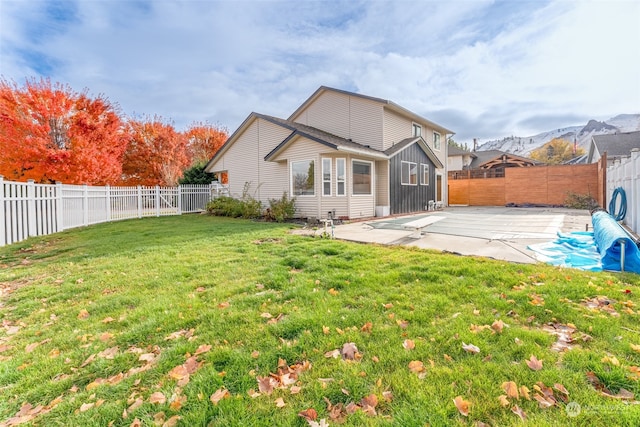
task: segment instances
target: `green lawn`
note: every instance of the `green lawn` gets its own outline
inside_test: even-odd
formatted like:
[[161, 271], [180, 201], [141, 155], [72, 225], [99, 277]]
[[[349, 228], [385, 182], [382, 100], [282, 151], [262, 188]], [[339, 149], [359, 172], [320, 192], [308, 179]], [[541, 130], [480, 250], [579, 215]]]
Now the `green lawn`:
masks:
[[289, 226], [193, 215], [104, 224], [33, 239], [0, 250], [0, 427], [22, 422], [45, 426], [107, 426], [154, 425], [221, 426], [392, 425], [401, 426], [486, 425], [497, 426], [520, 425], [542, 426], [573, 425], [589, 426], [640, 425], [640, 367], [640, 293], [638, 276], [587, 272], [455, 256], [408, 248], [364, 245], [289, 234]]

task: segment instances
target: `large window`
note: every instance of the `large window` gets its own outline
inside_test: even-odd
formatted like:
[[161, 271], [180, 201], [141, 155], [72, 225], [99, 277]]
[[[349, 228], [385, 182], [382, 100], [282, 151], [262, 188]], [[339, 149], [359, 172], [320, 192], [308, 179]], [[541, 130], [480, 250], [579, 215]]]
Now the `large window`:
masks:
[[401, 185], [417, 185], [417, 181], [418, 169], [416, 163], [403, 161], [401, 163]]
[[352, 169], [353, 195], [372, 195], [372, 167], [371, 163], [367, 162], [354, 160], [352, 163]]
[[322, 158], [322, 169], [323, 191], [323, 196], [331, 196], [331, 184], [332, 178], [331, 163], [332, 163], [330, 158]]
[[433, 134], [433, 145], [435, 150], [440, 150], [441, 148], [441, 136], [439, 133], [435, 132]]
[[415, 123], [413, 123], [413, 135], [414, 137], [418, 137], [421, 136], [422, 132], [422, 127], [419, 125]]
[[427, 164], [421, 164], [422, 172], [422, 176], [421, 185], [429, 185], [429, 165]]
[[336, 181], [337, 185], [336, 194], [339, 196], [344, 196], [346, 193], [346, 162], [344, 158], [336, 158]]
[[315, 195], [314, 186], [314, 160], [308, 160], [306, 161], [291, 162], [291, 171], [292, 193], [295, 196], [311, 196]]

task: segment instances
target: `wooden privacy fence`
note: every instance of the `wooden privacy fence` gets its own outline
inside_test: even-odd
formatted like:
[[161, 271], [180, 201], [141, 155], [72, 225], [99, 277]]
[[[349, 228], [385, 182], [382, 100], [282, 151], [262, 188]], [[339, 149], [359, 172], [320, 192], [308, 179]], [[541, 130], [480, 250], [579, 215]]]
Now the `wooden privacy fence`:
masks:
[[26, 183], [5, 181], [0, 176], [0, 246], [18, 242], [32, 236], [46, 235], [71, 228], [112, 221], [151, 216], [179, 215], [183, 213], [198, 212], [204, 210], [206, 203], [217, 196], [226, 192], [226, 187], [216, 183], [209, 185], [187, 185], [175, 187], [121, 187], [54, 184], [37, 184], [32, 181]]
[[627, 202], [627, 213], [624, 222], [627, 225], [636, 233], [640, 233], [640, 149], [634, 149], [631, 153], [631, 157], [624, 159], [616, 159], [612, 165], [607, 168], [607, 202], [609, 202], [613, 193], [616, 188], [621, 187], [625, 190]]
[[491, 206], [503, 206], [510, 203], [525, 204], [563, 205], [569, 193], [592, 196], [602, 207], [605, 199], [604, 192], [606, 171], [602, 168], [607, 159], [598, 163], [582, 165], [542, 166], [515, 168], [505, 168], [503, 177], [469, 178], [465, 175], [467, 171], [449, 171], [448, 190], [449, 197], [448, 201], [449, 205]]

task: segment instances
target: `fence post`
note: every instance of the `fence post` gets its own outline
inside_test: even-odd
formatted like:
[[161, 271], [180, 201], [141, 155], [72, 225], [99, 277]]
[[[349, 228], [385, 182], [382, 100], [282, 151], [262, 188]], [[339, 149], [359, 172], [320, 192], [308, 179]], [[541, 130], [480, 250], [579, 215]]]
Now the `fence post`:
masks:
[[631, 207], [630, 211], [631, 215], [631, 227], [634, 231], [636, 233], [640, 232], [640, 200], [635, 200], [636, 197], [640, 197], [640, 193], [639, 189], [640, 183], [640, 167], [638, 167], [640, 160], [640, 149], [635, 148], [631, 150], [631, 155], [629, 160], [631, 164], [631, 190], [629, 195], [627, 195], [627, 202], [629, 207]]
[[32, 178], [27, 181], [27, 227], [28, 233], [26, 234], [30, 237], [37, 236], [36, 219], [35, 194], [35, 182]]
[[111, 221], [111, 199], [110, 186], [108, 183], [105, 187], [106, 195], [106, 212], [107, 222]]
[[64, 213], [63, 208], [64, 210], [63, 194], [62, 183], [58, 180], [56, 183], [56, 231], [64, 231]]
[[6, 237], [5, 216], [5, 204], [4, 200], [5, 196], [4, 191], [4, 179], [2, 175], [0, 175], [0, 246], [5, 246], [7, 241]]
[[177, 214], [180, 215], [182, 215], [182, 186], [180, 183], [177, 188], [178, 192], [177, 210]]
[[142, 189], [140, 185], [138, 185], [137, 188], [138, 204], [137, 202], [138, 214], [138, 218], [142, 218]]
[[83, 204], [82, 202], [83, 209], [83, 225], [86, 226], [89, 224], [88, 217], [89, 217], [88, 212], [88, 206], [89, 208], [88, 199], [88, 189], [87, 184], [83, 184]]
[[155, 187], [155, 204], [156, 216], [159, 217], [160, 215], [160, 188], [157, 184]]

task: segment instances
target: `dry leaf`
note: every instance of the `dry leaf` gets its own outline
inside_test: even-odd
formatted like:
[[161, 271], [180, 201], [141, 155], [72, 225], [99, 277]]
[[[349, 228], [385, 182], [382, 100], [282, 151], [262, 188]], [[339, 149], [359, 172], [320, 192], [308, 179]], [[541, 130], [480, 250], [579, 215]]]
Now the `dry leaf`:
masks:
[[330, 328], [326, 326], [322, 326], [323, 334], [328, 335], [330, 332]]
[[82, 309], [77, 316], [78, 319], [85, 319], [89, 317], [89, 313], [86, 309]]
[[631, 349], [636, 352], [640, 353], [640, 345], [630, 344]]
[[462, 348], [466, 351], [470, 353], [475, 354], [479, 353], [480, 351], [479, 347], [476, 346], [472, 344], [465, 344], [463, 341], [462, 346]]
[[417, 361], [413, 361], [409, 362], [409, 368], [411, 372], [415, 373], [419, 373], [425, 371], [425, 367], [422, 361], [415, 360]]
[[210, 351], [212, 347], [212, 345], [205, 344], [201, 344], [196, 350], [194, 354], [194, 356], [196, 356]]
[[223, 388], [221, 388], [217, 390], [210, 396], [210, 401], [215, 405], [217, 405], [220, 400], [230, 397], [230, 395], [229, 391]]
[[316, 420], [318, 415], [316, 410], [312, 408], [309, 408], [305, 410], [298, 413], [298, 415], [308, 421], [314, 421]]
[[282, 408], [287, 405], [286, 404], [283, 399], [284, 398], [280, 397], [275, 400], [276, 407], [281, 408]]
[[175, 416], [170, 417], [167, 421], [162, 424], [162, 427], [173, 427], [177, 426], [178, 422], [182, 417], [178, 415], [173, 415]]
[[230, 303], [228, 302], [222, 302], [216, 306], [220, 309], [225, 309], [229, 307], [230, 305]]
[[625, 400], [633, 400], [634, 398], [634, 393], [627, 390], [623, 388], [620, 388], [617, 394], [612, 394], [607, 390], [605, 390], [601, 392], [604, 396], [616, 399]]
[[327, 291], [333, 296], [335, 296], [339, 294], [339, 291], [338, 291], [333, 288], [331, 288]]
[[144, 401], [143, 401], [142, 397], [138, 397], [127, 409], [128, 412], [132, 412], [139, 408], [139, 407], [143, 405]]
[[506, 395], [501, 395], [498, 397], [499, 403], [500, 401], [501, 406], [509, 406], [510, 404], [510, 402], [508, 400]]
[[359, 360], [361, 357], [360, 353], [359, 353], [355, 343], [351, 342], [349, 343], [345, 343], [342, 348], [340, 352], [341, 355], [344, 360]]
[[534, 371], [538, 371], [542, 369], [543, 367], [543, 361], [538, 359], [535, 355], [531, 355], [529, 360], [526, 361], [527, 366], [532, 370]]
[[531, 391], [525, 386], [523, 384], [519, 389], [521, 397], [525, 398], [526, 400], [530, 400], [529, 392]]
[[154, 392], [149, 398], [149, 403], [156, 404], [162, 404], [166, 403], [166, 399], [165, 395], [161, 392]]
[[471, 403], [468, 401], [464, 400], [461, 396], [457, 396], [453, 401], [460, 414], [466, 417], [469, 415], [469, 410]]
[[372, 331], [372, 322], [367, 322], [361, 327], [360, 331], [362, 332], [371, 333]]
[[91, 402], [93, 403], [86, 403], [82, 404], [79, 410], [81, 412], [85, 412], [91, 409], [95, 406], [95, 403]]
[[491, 326], [491, 329], [498, 333], [501, 333], [504, 327], [504, 324], [502, 320], [495, 320]]
[[518, 389], [516, 383], [512, 381], [507, 381], [509, 382], [503, 382], [502, 387], [502, 388], [505, 392], [509, 398], [513, 398], [517, 399], [519, 398]]
[[511, 408], [511, 411], [519, 417], [523, 421], [525, 421], [527, 417], [524, 411], [517, 405], [515, 405], [515, 406]]
[[341, 354], [340, 351], [341, 350], [335, 349], [327, 352], [323, 355], [327, 358], [339, 358]]
[[403, 343], [403, 348], [404, 346], [405, 350], [411, 350], [415, 348], [415, 344], [413, 340], [409, 339], [406, 339]]

